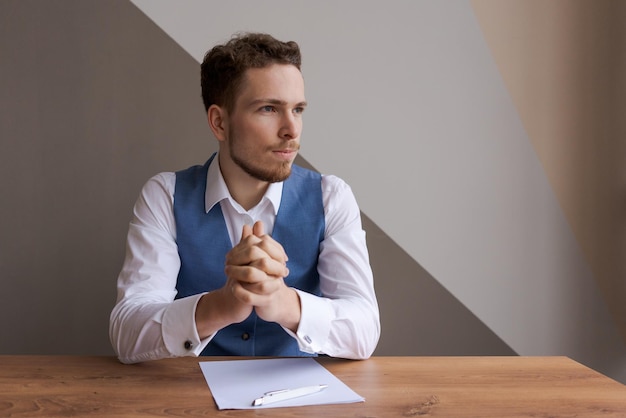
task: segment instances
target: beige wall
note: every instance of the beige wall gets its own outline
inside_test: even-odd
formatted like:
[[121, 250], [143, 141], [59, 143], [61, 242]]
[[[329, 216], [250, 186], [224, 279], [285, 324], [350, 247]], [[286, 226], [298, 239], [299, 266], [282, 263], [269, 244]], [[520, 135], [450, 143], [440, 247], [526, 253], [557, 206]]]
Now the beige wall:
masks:
[[554, 0], [550, 1], [500, 0], [473, 0], [472, 4], [494, 58], [548, 178], [608, 303], [611, 312], [623, 335], [626, 339], [626, 2], [610, 0]]

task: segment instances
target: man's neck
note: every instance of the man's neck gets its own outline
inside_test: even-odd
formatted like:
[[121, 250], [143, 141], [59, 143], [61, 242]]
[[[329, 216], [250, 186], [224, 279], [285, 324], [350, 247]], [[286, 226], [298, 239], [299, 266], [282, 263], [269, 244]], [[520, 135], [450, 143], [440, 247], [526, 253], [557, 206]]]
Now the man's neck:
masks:
[[[230, 194], [237, 203], [238, 203], [247, 211], [257, 205], [263, 197], [269, 186], [268, 182], [259, 180], [251, 176], [232, 161], [222, 161], [223, 157], [219, 159], [220, 170]], [[217, 155], [221, 157], [222, 153]]]

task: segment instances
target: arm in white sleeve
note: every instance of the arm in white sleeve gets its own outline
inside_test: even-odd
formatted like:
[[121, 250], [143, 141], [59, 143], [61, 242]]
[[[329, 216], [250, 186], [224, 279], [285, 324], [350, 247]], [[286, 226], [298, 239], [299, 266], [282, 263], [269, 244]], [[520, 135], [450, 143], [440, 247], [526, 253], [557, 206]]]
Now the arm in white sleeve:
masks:
[[370, 357], [377, 345], [380, 334], [379, 312], [373, 284], [373, 275], [371, 270], [364, 232], [362, 228], [360, 213], [356, 200], [349, 186], [336, 176], [324, 176], [322, 182], [326, 226], [318, 263], [318, 272], [320, 276], [321, 298], [298, 290], [301, 302], [301, 320], [295, 336], [302, 351], [352, 359], [364, 359]]
[[162, 173], [155, 176], [145, 184], [135, 205], [127, 239], [126, 257], [117, 284], [117, 302], [111, 313], [109, 333], [114, 350], [123, 363], [132, 363], [169, 357], [198, 356], [211, 339], [200, 340], [195, 323], [195, 309], [201, 294], [175, 300], [177, 279], [180, 263], [176, 242], [176, 233], [173, 212], [173, 194], [175, 183], [175, 173]]

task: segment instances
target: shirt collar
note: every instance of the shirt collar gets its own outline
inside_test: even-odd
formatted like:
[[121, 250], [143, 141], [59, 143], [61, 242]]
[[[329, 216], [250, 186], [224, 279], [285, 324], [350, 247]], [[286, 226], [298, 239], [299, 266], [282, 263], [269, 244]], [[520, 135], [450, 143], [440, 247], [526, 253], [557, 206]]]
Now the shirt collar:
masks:
[[[219, 154], [216, 154], [207, 171], [207, 185], [205, 193], [205, 209], [207, 213], [218, 203], [225, 199], [231, 202], [232, 205], [237, 207], [239, 206], [232, 197], [229, 191], [221, 172], [219, 165]], [[281, 203], [283, 187], [283, 182], [270, 183], [270, 184], [261, 201], [267, 200], [272, 204], [274, 215], [277, 215]]]

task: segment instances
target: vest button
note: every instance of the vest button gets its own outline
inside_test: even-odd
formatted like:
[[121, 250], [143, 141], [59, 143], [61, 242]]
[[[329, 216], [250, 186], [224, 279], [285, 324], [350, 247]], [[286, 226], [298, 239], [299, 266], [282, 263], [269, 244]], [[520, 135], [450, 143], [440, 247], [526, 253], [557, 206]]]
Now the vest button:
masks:
[[184, 348], [187, 350], [191, 350], [193, 347], [193, 343], [189, 340], [188, 340], [184, 342]]
[[247, 341], [250, 337], [251, 336], [247, 333], [243, 333], [241, 337], [243, 339], [241, 340]]

